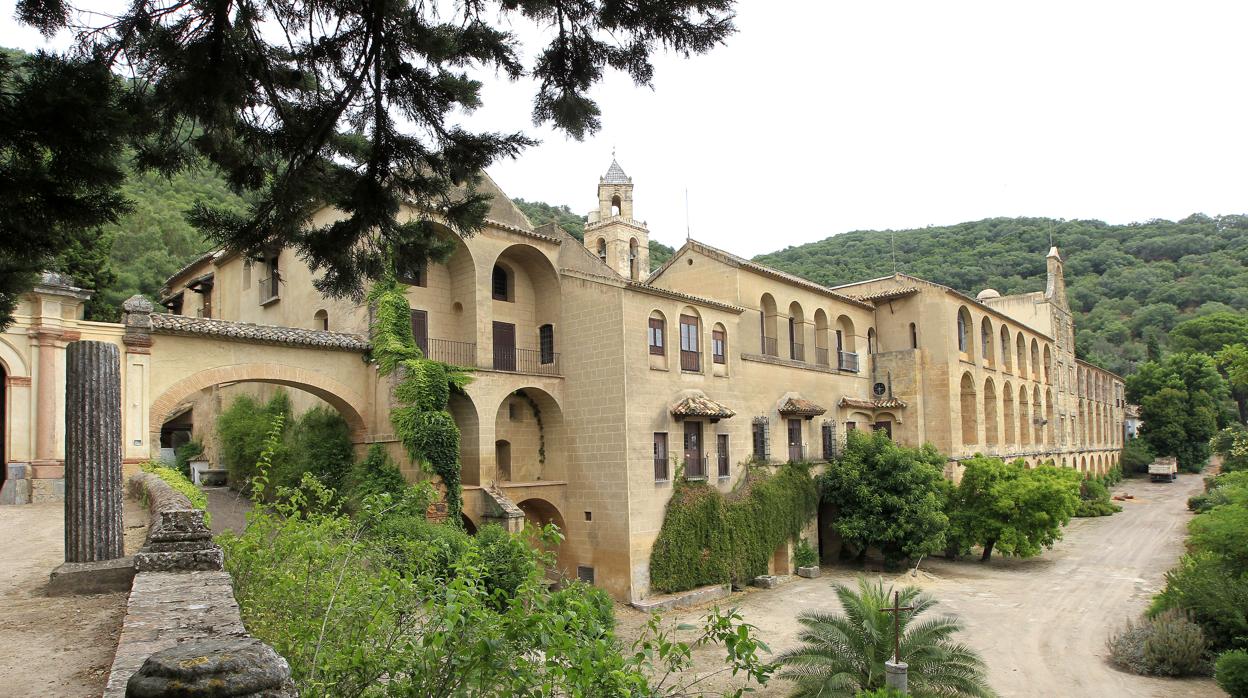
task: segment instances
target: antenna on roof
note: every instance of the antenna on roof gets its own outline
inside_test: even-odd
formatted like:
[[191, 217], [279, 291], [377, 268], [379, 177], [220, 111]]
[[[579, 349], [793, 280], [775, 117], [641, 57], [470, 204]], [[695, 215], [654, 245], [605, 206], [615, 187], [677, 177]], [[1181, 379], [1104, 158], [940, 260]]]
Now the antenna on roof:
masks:
[[688, 188], [686, 186], [685, 191], [686, 224], [686, 239], [688, 242], [691, 238], [690, 216], [689, 209]]

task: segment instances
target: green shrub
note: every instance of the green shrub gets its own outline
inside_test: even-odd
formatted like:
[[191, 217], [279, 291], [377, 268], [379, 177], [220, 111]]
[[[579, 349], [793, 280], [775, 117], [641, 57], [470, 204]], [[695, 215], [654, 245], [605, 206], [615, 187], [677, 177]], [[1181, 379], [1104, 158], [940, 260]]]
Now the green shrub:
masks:
[[1081, 483], [1080, 501], [1075, 513], [1075, 517], [1088, 517], [1107, 516], [1122, 510], [1121, 506], [1112, 502], [1105, 478], [1101, 477], [1088, 477]]
[[480, 551], [483, 575], [482, 580], [491, 594], [501, 592], [505, 598], [511, 598], [527, 576], [531, 557], [529, 546], [522, 537], [511, 534], [499, 526], [491, 524], [482, 526], [475, 537], [475, 541]]
[[1178, 566], [1166, 572], [1166, 587], [1154, 599], [1149, 611], [1150, 615], [1156, 615], [1169, 609], [1181, 609], [1203, 629], [1208, 644], [1214, 651], [1229, 649], [1248, 638], [1248, 574], [1237, 574], [1215, 555], [1207, 551], [1199, 551], [1184, 556]]
[[812, 546], [804, 539], [799, 539], [794, 549], [794, 565], [797, 567], [808, 567], [818, 565], [818, 557]]
[[[220, 453], [232, 486], [239, 489], [247, 489], [254, 474], [256, 464], [264, 447], [265, 439], [275, 416], [282, 415], [288, 424], [291, 407], [289, 399], [284, 391], [279, 391], [267, 403], [261, 404], [247, 394], [237, 396], [218, 417], [217, 426]], [[284, 447], [279, 447], [272, 456], [276, 472], [281, 470], [288, 455]]]
[[175, 469], [189, 479], [191, 477], [190, 462], [199, 459], [204, 453], [204, 448], [202, 444], [199, 440], [191, 440], [179, 447], [175, 451]]
[[610, 636], [615, 627], [614, 603], [609, 594], [603, 589], [575, 580], [563, 588], [552, 593], [549, 610], [572, 618], [571, 626], [578, 629], [582, 636], [588, 638]]
[[346, 508], [352, 512], [357, 511], [367, 497], [383, 494], [388, 494], [397, 499], [408, 487], [408, 483], [398, 468], [389, 457], [383, 444], [374, 443], [369, 448], [365, 458], [354, 464], [345, 479], [343, 497]]
[[1229, 694], [1231, 698], [1248, 698], [1248, 651], [1241, 650], [1227, 651], [1218, 656], [1215, 665], [1215, 679], [1219, 686]]
[[1165, 676], [1186, 676], [1207, 673], [1208, 665], [1205, 657], [1207, 649], [1204, 635], [1199, 625], [1192, 622], [1182, 613], [1176, 610], [1169, 610], [1151, 619], [1152, 631], [1145, 641], [1143, 646], [1144, 660], [1150, 674]]
[[1111, 636], [1107, 644], [1111, 662], [1134, 673], [1145, 675], [1170, 676], [1188, 676], [1208, 673], [1207, 646], [1202, 629], [1178, 610], [1167, 610], [1151, 618], [1146, 617], [1137, 623], [1131, 621], [1119, 632]]
[[799, 535], [807, 522], [815, 515], [818, 502], [818, 490], [806, 464], [785, 464], [774, 475], [768, 476], [753, 468], [740, 488], [726, 497], [706, 482], [692, 482], [678, 479], [650, 559], [651, 586], [666, 592], [681, 591], [708, 584], [748, 581], [766, 572], [768, 561], [778, 546]]
[[169, 467], [160, 461], [150, 460], [141, 464], [141, 470], [155, 475], [168, 484], [175, 490], [186, 496], [193, 507], [204, 511], [204, 520], [206, 524], [211, 524], [211, 515], [207, 508], [207, 498], [203, 491], [194, 485], [187, 477], [177, 470]]
[[327, 407], [319, 406], [305, 412], [293, 421], [287, 436], [287, 456], [273, 475], [276, 485], [295, 486], [302, 480], [303, 473], [310, 473], [336, 492], [343, 489], [345, 478], [352, 465], [354, 458], [349, 425], [337, 411]]
[[869, 691], [862, 691], [855, 694], [854, 698], [907, 698], [907, 694], [892, 688], [880, 688]]
[[1134, 438], [1127, 441], [1120, 456], [1120, 465], [1125, 475], [1147, 474], [1148, 466], [1155, 458], [1154, 454], [1146, 442], [1139, 438]]

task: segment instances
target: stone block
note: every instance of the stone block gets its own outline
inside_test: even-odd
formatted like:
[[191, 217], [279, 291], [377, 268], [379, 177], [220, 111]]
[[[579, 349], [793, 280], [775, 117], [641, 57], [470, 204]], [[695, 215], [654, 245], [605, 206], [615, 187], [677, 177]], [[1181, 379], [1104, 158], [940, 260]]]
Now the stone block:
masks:
[[266, 698], [294, 698], [296, 694], [287, 662], [269, 646], [253, 638], [221, 638], [190, 640], [152, 654], [127, 682], [126, 696], [136, 698], [154, 698], [177, 695], [222, 698], [229, 696], [254, 696]]
[[65, 482], [63, 478], [53, 479], [29, 479], [29, 503], [61, 502], [65, 500]]
[[753, 586], [765, 589], [774, 589], [780, 585], [780, 578], [775, 575], [761, 575], [754, 578], [752, 582]]
[[110, 593], [130, 590], [135, 574], [135, 562], [130, 556], [108, 560], [82, 563], [67, 562], [54, 569], [50, 575], [47, 592], [49, 596], [62, 596]]
[[731, 593], [729, 585], [711, 585], [677, 593], [655, 596], [632, 602], [632, 606], [640, 610], [648, 612], [662, 611], [695, 606], [728, 597]]
[[804, 578], [817, 578], [821, 576], [821, 568], [816, 565], [812, 566], [797, 567], [797, 575]]

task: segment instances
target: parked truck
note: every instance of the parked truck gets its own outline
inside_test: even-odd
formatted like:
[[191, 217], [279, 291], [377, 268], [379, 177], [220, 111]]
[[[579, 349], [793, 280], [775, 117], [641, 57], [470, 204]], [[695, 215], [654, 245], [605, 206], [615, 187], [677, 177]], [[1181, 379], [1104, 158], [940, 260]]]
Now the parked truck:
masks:
[[1149, 470], [1150, 480], [1154, 482], [1162, 481], [1171, 482], [1177, 480], [1177, 461], [1175, 457], [1159, 457], [1152, 462], [1149, 466]]

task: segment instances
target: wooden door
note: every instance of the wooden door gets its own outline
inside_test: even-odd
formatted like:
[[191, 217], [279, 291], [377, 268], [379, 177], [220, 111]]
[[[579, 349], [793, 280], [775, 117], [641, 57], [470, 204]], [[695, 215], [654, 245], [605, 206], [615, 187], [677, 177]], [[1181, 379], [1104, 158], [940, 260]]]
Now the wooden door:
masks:
[[803, 460], [802, 438], [802, 419], [789, 419], [787, 424], [788, 434], [789, 460], [793, 462], [798, 462]]
[[514, 324], [495, 321], [493, 325], [493, 365], [495, 370], [516, 371], [516, 332]]
[[705, 477], [705, 471], [702, 457], [703, 453], [702, 440], [702, 423], [698, 421], [686, 421], [684, 425], [684, 444], [685, 476], [690, 477]]
[[415, 342], [425, 356], [428, 357], [429, 351], [428, 323], [427, 312], [422, 310], [411, 310], [411, 326]]

